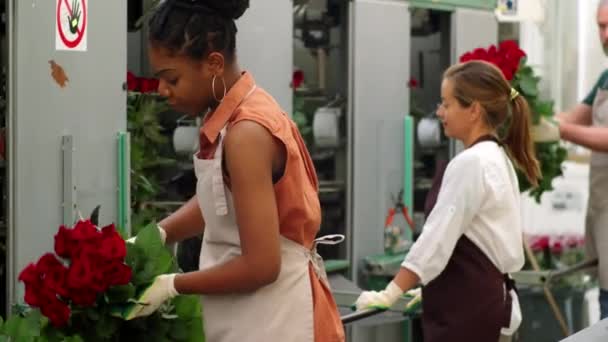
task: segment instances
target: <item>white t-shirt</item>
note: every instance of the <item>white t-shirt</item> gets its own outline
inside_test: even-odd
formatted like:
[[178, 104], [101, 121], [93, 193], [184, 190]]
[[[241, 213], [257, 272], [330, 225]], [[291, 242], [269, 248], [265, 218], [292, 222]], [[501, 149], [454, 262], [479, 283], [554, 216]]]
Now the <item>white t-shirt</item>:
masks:
[[464, 234], [488, 257], [501, 273], [510, 273], [520, 270], [524, 264], [524, 257], [520, 211], [520, 195], [517, 177], [513, 166], [504, 149], [494, 142], [487, 141], [476, 144], [460, 153], [449, 163], [444, 175], [437, 201], [425, 224], [421, 235], [409, 252], [402, 265], [418, 275], [422, 284], [426, 284], [438, 276], [446, 266], [460, 237]]

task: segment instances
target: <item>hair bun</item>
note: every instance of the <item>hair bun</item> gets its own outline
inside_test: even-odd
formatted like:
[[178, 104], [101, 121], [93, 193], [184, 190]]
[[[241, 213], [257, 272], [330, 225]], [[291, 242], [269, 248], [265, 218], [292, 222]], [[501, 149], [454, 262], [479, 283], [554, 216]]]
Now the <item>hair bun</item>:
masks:
[[241, 17], [248, 8], [250, 0], [193, 0], [193, 2], [206, 6], [215, 11], [220, 15], [226, 18], [235, 20]]

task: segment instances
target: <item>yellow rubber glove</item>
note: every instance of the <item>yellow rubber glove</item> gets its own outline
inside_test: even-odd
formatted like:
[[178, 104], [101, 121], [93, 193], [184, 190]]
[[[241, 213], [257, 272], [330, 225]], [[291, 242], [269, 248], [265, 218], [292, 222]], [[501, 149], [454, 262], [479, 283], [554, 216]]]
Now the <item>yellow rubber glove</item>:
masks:
[[355, 304], [356, 310], [359, 311], [367, 309], [381, 309], [386, 310], [393, 306], [401, 296], [403, 294], [403, 290], [395, 283], [391, 281], [386, 288], [382, 291], [364, 291], [358, 298]]
[[176, 274], [168, 274], [157, 276], [154, 281], [139, 298], [138, 303], [130, 311], [125, 319], [130, 320], [139, 317], [147, 316], [153, 313], [166, 301], [173, 298], [178, 295], [174, 285]]

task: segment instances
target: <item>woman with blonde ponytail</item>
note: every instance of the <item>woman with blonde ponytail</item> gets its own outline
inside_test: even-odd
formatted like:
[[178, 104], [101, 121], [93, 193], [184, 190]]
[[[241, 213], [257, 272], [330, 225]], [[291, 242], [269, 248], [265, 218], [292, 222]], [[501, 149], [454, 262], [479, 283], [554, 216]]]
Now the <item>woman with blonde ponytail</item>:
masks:
[[520, 270], [524, 263], [518, 179], [514, 168], [520, 169], [532, 184], [537, 184], [540, 176], [539, 163], [535, 158], [530, 130], [530, 111], [526, 100], [512, 88], [499, 69], [486, 62], [472, 61], [451, 67], [445, 72], [441, 90], [442, 100], [437, 112], [447, 136], [461, 141], [467, 148], [452, 160], [445, 171], [437, 199], [420, 236], [408, 254], [399, 272], [385, 290], [363, 292], [356, 303], [357, 309], [392, 306], [401, 295], [418, 284], [422, 283], [423, 327], [425, 342], [451, 341], [499, 341], [501, 335], [513, 335], [521, 322], [521, 315], [514, 283], [508, 274]]

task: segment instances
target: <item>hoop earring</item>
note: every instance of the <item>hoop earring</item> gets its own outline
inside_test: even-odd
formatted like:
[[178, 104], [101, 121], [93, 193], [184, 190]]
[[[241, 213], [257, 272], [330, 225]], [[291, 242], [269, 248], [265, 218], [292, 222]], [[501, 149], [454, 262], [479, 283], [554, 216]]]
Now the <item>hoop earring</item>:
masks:
[[217, 102], [222, 102], [223, 99], [226, 95], [226, 90], [227, 92], [225, 81], [225, 80], [222, 76], [221, 78], [223, 86], [223, 95], [221, 99], [218, 99], [215, 89], [215, 82], [217, 77], [215, 74], [212, 79], [212, 94], [214, 98]]

